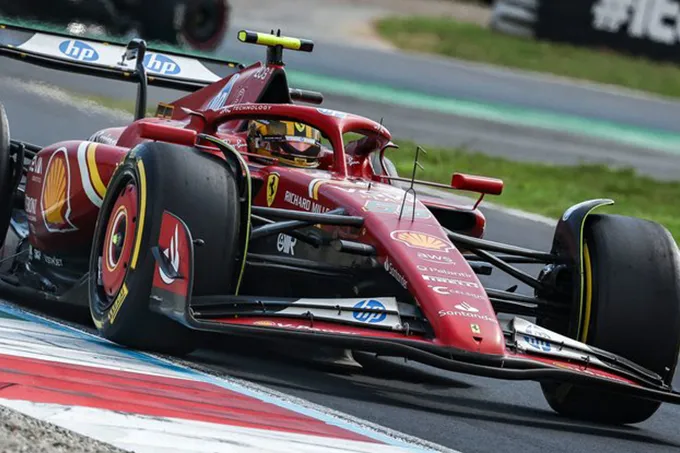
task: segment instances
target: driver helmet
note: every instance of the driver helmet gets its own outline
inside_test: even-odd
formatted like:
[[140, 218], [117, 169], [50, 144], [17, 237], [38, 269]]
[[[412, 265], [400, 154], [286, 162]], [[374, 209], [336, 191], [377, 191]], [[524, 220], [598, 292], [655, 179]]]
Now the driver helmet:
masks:
[[303, 123], [278, 120], [253, 120], [248, 123], [248, 149], [250, 153], [275, 158], [283, 164], [303, 168], [316, 168], [319, 164], [319, 156], [321, 152], [321, 132]]

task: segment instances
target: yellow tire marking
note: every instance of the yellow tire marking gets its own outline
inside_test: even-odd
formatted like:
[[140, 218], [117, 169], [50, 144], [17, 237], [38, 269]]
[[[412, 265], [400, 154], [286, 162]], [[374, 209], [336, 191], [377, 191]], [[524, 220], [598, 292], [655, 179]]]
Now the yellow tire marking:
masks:
[[587, 243], [584, 243], [584, 253], [583, 257], [585, 285], [584, 318], [580, 341], [586, 343], [588, 337], [588, 333], [591, 314], [592, 306], [592, 270], [589, 249]]
[[144, 228], [146, 204], [146, 178], [144, 165], [142, 160], [138, 160], [137, 165], [139, 176], [139, 195], [140, 203], [138, 216], [138, 220], [136, 228], [136, 239], [131, 262], [131, 269], [135, 269], [137, 264]]
[[108, 314], [108, 319], [110, 324], [113, 324], [121, 307], [128, 293], [128, 289], [125, 283], [124, 283], [119, 292], [117, 296], [111, 309]]

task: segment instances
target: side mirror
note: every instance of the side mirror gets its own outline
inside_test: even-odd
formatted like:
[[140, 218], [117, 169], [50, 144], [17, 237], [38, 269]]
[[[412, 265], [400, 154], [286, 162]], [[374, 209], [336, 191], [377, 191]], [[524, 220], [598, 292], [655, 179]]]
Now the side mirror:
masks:
[[138, 79], [138, 90], [135, 111], [135, 120], [144, 119], [147, 105], [147, 96], [148, 84], [146, 70], [144, 62], [147, 46], [146, 42], [138, 38], [130, 40], [122, 57], [121, 65], [125, 65], [125, 61], [136, 60], [135, 65], [135, 74]]
[[123, 55], [123, 62], [126, 61], [132, 60], [137, 58], [143, 61], [147, 47], [146, 43], [143, 39], [135, 38], [129, 42]]
[[482, 194], [499, 195], [501, 194], [504, 186], [503, 181], [499, 179], [459, 173], [455, 173], [452, 175], [451, 186], [453, 189], [477, 192]]

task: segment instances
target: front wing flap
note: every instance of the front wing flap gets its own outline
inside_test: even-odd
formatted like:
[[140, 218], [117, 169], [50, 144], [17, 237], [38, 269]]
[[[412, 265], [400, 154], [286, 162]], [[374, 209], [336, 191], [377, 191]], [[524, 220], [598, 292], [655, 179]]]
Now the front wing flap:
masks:
[[[384, 310], [360, 304], [356, 300], [324, 299], [272, 299], [240, 296], [241, 307], [229, 313], [223, 310], [233, 296], [213, 296], [213, 298], [196, 298], [180, 310], [176, 303], [166, 303], [162, 300], [155, 300], [151, 305], [153, 309], [195, 330], [246, 337], [256, 337], [274, 340], [300, 340], [333, 347], [370, 352], [385, 356], [402, 357], [441, 369], [478, 376], [509, 380], [555, 381], [599, 389], [645, 399], [680, 404], [680, 394], [662, 382], [661, 377], [623, 358], [573, 340], [518, 318], [510, 322], [506, 335], [507, 353], [499, 356], [471, 352], [438, 345], [436, 338], [403, 329], [405, 319], [417, 313], [402, 311], [402, 304], [391, 304], [390, 298], [375, 298], [388, 304]], [[372, 326], [368, 323], [345, 322], [357, 312], [361, 317], [390, 319], [384, 326]], [[221, 308], [211, 314], [211, 306]], [[402, 329], [396, 328], [399, 319]]]

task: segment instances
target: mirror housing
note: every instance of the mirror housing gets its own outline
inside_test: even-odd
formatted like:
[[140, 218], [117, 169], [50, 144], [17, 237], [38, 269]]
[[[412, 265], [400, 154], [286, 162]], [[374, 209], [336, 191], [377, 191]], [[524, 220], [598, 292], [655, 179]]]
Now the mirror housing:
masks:
[[142, 60], [143, 60], [146, 49], [146, 43], [144, 40], [137, 38], [130, 40], [126, 47], [125, 53], [123, 55], [123, 61], [127, 61], [132, 60], [138, 57], [138, 54], [141, 54]]
[[146, 41], [142, 39], [136, 38], [130, 40], [122, 57], [121, 65], [125, 65], [125, 61], [135, 60], [135, 75], [138, 80], [138, 89], [135, 110], [135, 121], [145, 117], [147, 105], [147, 99], [148, 83], [146, 71], [144, 63], [147, 47]]
[[499, 179], [461, 173], [455, 173], [452, 175], [451, 186], [453, 189], [477, 192], [482, 194], [499, 195], [502, 193], [504, 184], [502, 180]]

